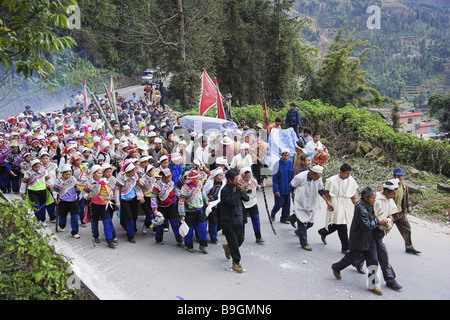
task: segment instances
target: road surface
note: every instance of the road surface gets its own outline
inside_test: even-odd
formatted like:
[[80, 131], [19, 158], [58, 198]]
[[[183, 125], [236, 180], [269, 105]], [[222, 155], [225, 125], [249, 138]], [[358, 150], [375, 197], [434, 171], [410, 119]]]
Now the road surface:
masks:
[[[164, 234], [164, 245], [156, 245], [152, 231], [137, 235], [135, 245], [126, 241], [126, 233], [120, 229], [117, 217], [114, 221], [120, 244], [114, 249], [107, 248], [102, 227], [100, 223], [100, 245], [92, 246], [90, 226], [80, 229], [81, 239], [71, 239], [69, 225], [65, 232], [56, 234], [53, 243], [58, 251], [71, 259], [74, 271], [99, 299], [120, 300], [306, 300], [450, 300], [450, 278], [447, 271], [450, 264], [450, 227], [411, 217], [413, 243], [423, 253], [417, 256], [405, 253], [403, 240], [395, 226], [385, 240], [388, 250], [391, 264], [403, 289], [398, 291], [387, 288], [382, 280], [383, 296], [377, 296], [367, 290], [367, 276], [359, 274], [352, 266], [342, 270], [342, 280], [335, 279], [330, 268], [331, 264], [342, 258], [337, 232], [327, 237], [328, 245], [323, 245], [317, 232], [325, 222], [325, 210], [317, 215], [314, 226], [308, 231], [308, 238], [313, 250], [309, 252], [302, 249], [291, 225], [278, 222], [281, 211], [277, 214], [277, 220], [274, 224], [278, 235], [273, 235], [264, 204], [263, 194], [259, 190], [258, 197], [264, 244], [256, 244], [250, 220], [246, 227], [245, 243], [241, 246], [242, 266], [248, 271], [242, 274], [226, 271], [231, 265], [231, 261], [226, 259], [222, 248], [225, 238], [219, 231], [219, 246], [209, 243], [207, 255], [198, 251], [198, 243], [194, 243], [195, 253], [189, 253], [185, 248], [177, 247], [171, 230]], [[266, 189], [269, 211], [273, 205], [273, 197], [270, 185]], [[144, 217], [139, 215], [138, 225], [140, 231]], [[54, 233], [54, 224], [48, 224], [47, 230]], [[6, 194], [7, 198], [18, 197]]]

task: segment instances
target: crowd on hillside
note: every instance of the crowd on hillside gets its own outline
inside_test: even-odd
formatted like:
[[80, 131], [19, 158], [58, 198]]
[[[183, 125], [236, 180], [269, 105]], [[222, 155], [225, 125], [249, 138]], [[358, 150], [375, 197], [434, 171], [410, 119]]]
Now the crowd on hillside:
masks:
[[[164, 105], [162, 90], [158, 87], [145, 89], [143, 99], [134, 94], [129, 99], [115, 95], [116, 111], [105, 96], [85, 104], [83, 94], [73, 95], [61, 111], [35, 114], [29, 105], [18, 116], [0, 120], [0, 186], [2, 193], [19, 193], [44, 228], [48, 221], [55, 224], [57, 232], [63, 232], [69, 223], [71, 235], [75, 239], [80, 237], [79, 228], [91, 224], [93, 242], [98, 244], [103, 236], [108, 247], [116, 249], [119, 237], [113, 221], [118, 218], [128, 241], [134, 243], [136, 233], [147, 233], [151, 228], [157, 243], [163, 244], [164, 233], [171, 229], [178, 245], [194, 253], [194, 238], [198, 239], [200, 252], [208, 253], [208, 243], [218, 243], [217, 236], [220, 229], [228, 241], [223, 246], [226, 257], [232, 260], [232, 268], [237, 272], [243, 271], [239, 249], [244, 240], [244, 225], [250, 217], [256, 241], [263, 244], [256, 191], [265, 187], [264, 180], [271, 179], [274, 202], [270, 215], [272, 222], [281, 208], [280, 222], [292, 225], [303, 249], [311, 251], [307, 231], [313, 224], [322, 199], [326, 202], [328, 224], [318, 232], [324, 244], [328, 235], [337, 230], [347, 260], [332, 268], [337, 277], [348, 261], [361, 258], [360, 271], [363, 259], [382, 266], [386, 281], [394, 287], [398, 285], [382, 244], [383, 235], [396, 223], [405, 238], [407, 252], [417, 253], [410, 240], [410, 228], [406, 218], [409, 208], [407, 188], [401, 183], [404, 171], [398, 168], [393, 179], [386, 182], [382, 192], [365, 189], [358, 197], [358, 185], [351, 175], [351, 167], [344, 163], [338, 173], [323, 183], [322, 175], [328, 156], [328, 150], [320, 141], [320, 134], [306, 127], [299, 135], [300, 118], [294, 102], [285, 119], [278, 118], [266, 128], [260, 124], [248, 124], [244, 118], [240, 119], [237, 131], [229, 135], [211, 134], [187, 130], [180, 125], [181, 118], [171, 119]], [[295, 154], [284, 148], [270, 178], [261, 174], [265, 155], [269, 152], [266, 137], [273, 130], [280, 129], [283, 122], [296, 133]], [[139, 212], [146, 216], [142, 227], [137, 225]], [[104, 235], [100, 235], [100, 220]], [[291, 214], [291, 202], [295, 210]]]

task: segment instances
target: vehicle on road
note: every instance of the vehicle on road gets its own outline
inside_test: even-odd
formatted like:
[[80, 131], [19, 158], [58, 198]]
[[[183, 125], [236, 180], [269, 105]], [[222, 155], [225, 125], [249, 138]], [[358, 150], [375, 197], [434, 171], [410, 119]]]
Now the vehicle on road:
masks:
[[145, 69], [141, 77], [141, 85], [147, 85], [147, 84], [151, 85], [157, 77], [156, 76], [157, 69]]

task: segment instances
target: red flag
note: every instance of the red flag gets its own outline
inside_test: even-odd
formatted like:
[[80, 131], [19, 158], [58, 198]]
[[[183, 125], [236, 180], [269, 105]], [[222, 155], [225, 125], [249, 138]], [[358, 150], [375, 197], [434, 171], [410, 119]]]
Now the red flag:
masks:
[[217, 76], [214, 81], [216, 85], [217, 89], [216, 99], [217, 109], [217, 118], [224, 119], [224, 120], [226, 119], [225, 114], [222, 103], [223, 97], [220, 92], [218, 83]]
[[209, 76], [204, 68], [203, 69], [202, 82], [202, 86], [200, 102], [199, 109], [200, 107], [200, 115], [202, 115], [217, 102], [217, 88], [214, 83]]

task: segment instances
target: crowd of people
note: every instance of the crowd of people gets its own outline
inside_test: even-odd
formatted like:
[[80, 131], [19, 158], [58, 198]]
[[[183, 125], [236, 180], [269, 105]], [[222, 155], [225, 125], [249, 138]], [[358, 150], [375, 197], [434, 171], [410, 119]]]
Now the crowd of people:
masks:
[[[100, 243], [103, 236], [108, 248], [117, 248], [119, 238], [113, 222], [118, 219], [128, 241], [135, 244], [135, 235], [153, 230], [156, 243], [164, 244], [164, 233], [171, 229], [178, 246], [184, 247], [190, 252], [194, 252], [194, 237], [198, 240], [200, 252], [208, 253], [208, 243], [218, 243], [217, 236], [220, 229], [227, 239], [223, 247], [227, 259], [232, 259], [232, 270], [243, 273], [239, 248], [244, 241], [245, 225], [250, 217], [256, 243], [264, 243], [256, 192], [265, 186], [264, 179], [271, 179], [274, 204], [269, 216], [273, 222], [281, 208], [280, 222], [293, 225], [302, 249], [312, 251], [308, 241], [308, 231], [313, 225], [323, 198], [327, 207], [327, 224], [318, 231], [323, 244], [327, 244], [326, 238], [336, 231], [341, 242], [344, 259], [332, 265], [333, 273], [340, 280], [340, 271], [352, 263], [362, 273], [364, 259], [368, 266], [380, 264], [386, 284], [393, 289], [400, 289], [389, 261], [383, 238], [396, 224], [405, 240], [406, 252], [418, 254], [411, 241], [411, 229], [407, 219], [410, 208], [407, 187], [402, 183], [405, 173], [401, 168], [397, 168], [392, 179], [385, 182], [380, 192], [370, 187], [364, 188], [359, 197], [358, 184], [352, 176], [350, 164], [342, 164], [339, 173], [323, 182], [322, 175], [329, 155], [327, 148], [320, 142], [320, 133], [305, 127], [301, 135], [297, 129], [301, 123], [299, 114], [294, 103], [286, 118], [288, 127], [293, 128], [299, 138], [295, 144], [295, 154], [284, 148], [274, 166], [272, 178], [260, 174], [268, 148], [266, 137], [274, 128], [280, 128], [284, 119], [278, 118], [269, 127], [269, 132], [260, 124], [253, 126], [242, 119], [236, 132], [231, 135], [212, 134], [184, 129], [180, 124], [181, 118], [171, 119], [161, 101], [161, 92], [146, 88], [144, 98], [138, 98], [135, 94], [129, 99], [115, 95], [116, 110], [110, 105], [108, 97], [99, 97], [85, 106], [82, 94], [74, 95], [61, 111], [35, 114], [28, 105], [22, 114], [0, 121], [0, 187], [2, 192], [19, 194], [43, 226], [54, 222], [57, 232], [63, 232], [69, 223], [72, 238], [80, 238], [79, 228], [91, 227], [93, 244]], [[143, 225], [137, 226], [139, 213], [146, 216]], [[99, 221], [103, 225], [103, 235], [100, 235]], [[374, 292], [380, 294], [380, 290], [375, 287]]]

